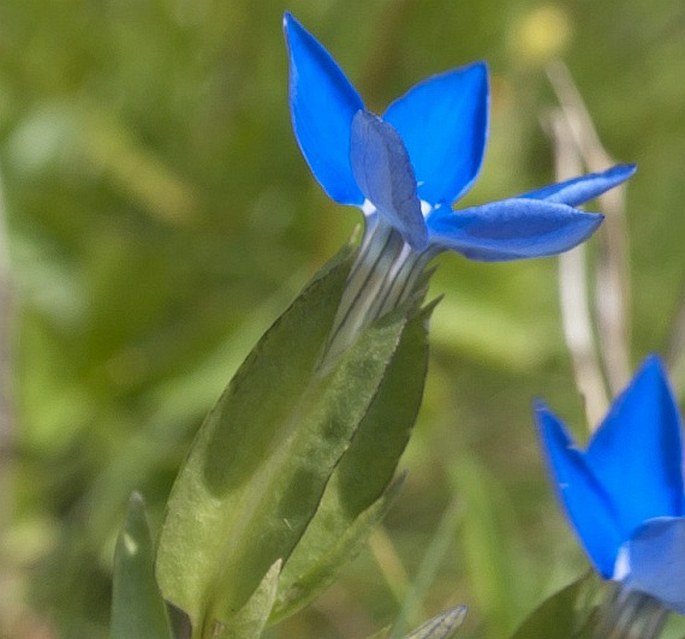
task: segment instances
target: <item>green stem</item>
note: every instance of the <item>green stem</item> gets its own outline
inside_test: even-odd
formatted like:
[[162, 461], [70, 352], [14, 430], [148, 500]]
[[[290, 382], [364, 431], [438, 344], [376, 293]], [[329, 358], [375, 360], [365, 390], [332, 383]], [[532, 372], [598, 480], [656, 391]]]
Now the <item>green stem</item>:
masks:
[[616, 587], [600, 609], [598, 622], [594, 635], [598, 639], [658, 639], [667, 620], [669, 612], [658, 600], [646, 594], [634, 591], [626, 591], [620, 587]]

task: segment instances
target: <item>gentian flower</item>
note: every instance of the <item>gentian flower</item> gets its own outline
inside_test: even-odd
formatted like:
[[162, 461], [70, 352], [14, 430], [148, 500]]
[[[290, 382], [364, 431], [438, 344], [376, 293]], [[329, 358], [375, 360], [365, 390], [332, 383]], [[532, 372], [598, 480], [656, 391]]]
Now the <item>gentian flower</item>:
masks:
[[582, 545], [601, 577], [618, 581], [623, 592], [647, 594], [666, 608], [685, 614], [685, 501], [682, 429], [679, 413], [660, 360], [653, 356], [646, 360], [628, 387], [614, 402], [607, 416], [592, 437], [585, 452], [578, 448], [561, 421], [541, 403], [536, 408], [537, 420], [548, 462], [561, 500]]
[[489, 94], [486, 63], [478, 62], [428, 78], [391, 104], [381, 118], [371, 113], [328, 51], [287, 12], [283, 20], [290, 61], [289, 91], [292, 122], [298, 144], [317, 181], [335, 202], [359, 207], [365, 215], [365, 233], [340, 311], [339, 323], [352, 334], [370, 320], [396, 307], [411, 295], [425, 264], [443, 250], [452, 250], [474, 260], [499, 261], [554, 255], [571, 248], [589, 237], [603, 220], [600, 214], [582, 212], [574, 207], [625, 181], [636, 169], [631, 165], [618, 165], [604, 172], [583, 176], [504, 200], [454, 211], [450, 205], [468, 191], [480, 171], [487, 137]]

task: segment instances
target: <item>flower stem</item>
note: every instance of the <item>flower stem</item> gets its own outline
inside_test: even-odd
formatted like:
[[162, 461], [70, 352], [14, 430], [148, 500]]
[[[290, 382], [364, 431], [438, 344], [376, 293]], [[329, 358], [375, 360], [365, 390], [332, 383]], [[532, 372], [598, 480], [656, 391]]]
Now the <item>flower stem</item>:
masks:
[[658, 639], [666, 622], [669, 612], [658, 600], [646, 594], [634, 591], [626, 591], [617, 586], [600, 609], [598, 622], [594, 635], [598, 639]]

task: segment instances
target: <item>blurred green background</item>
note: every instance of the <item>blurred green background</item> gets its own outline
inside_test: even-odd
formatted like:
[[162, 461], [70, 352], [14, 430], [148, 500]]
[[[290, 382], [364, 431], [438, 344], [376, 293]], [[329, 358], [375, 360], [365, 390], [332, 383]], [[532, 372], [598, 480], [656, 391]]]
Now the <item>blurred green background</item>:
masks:
[[[376, 111], [427, 75], [477, 59], [488, 59], [492, 75], [491, 134], [481, 179], [465, 201], [472, 203], [505, 197], [553, 180], [553, 152], [538, 120], [555, 101], [543, 67], [556, 54], [566, 62], [613, 157], [640, 164], [627, 192], [632, 276], [633, 364], [651, 350], [678, 356], [678, 319], [685, 285], [685, 179], [685, 7], [676, 0], [546, 3], [528, 1], [378, 0], [251, 0], [3, 0], [0, 4], [0, 167], [3, 222], [0, 262], [9, 256], [13, 296], [0, 310], [2, 328], [12, 323], [1, 365], [11, 378], [11, 394], [1, 407], [3, 444], [0, 474], [0, 636], [15, 638], [104, 637], [107, 629], [112, 551], [127, 496], [135, 487], [146, 495], [155, 527], [177, 467], [198, 424], [251, 346], [306, 281], [349, 236], [361, 216], [329, 201], [309, 173], [291, 133], [286, 95], [287, 66], [281, 31], [281, 13], [288, 8], [330, 49]], [[410, 471], [404, 491], [373, 544], [311, 608], [271, 632], [272, 637], [361, 638], [394, 621], [406, 596], [417, 598], [411, 623], [460, 602], [470, 606], [464, 637], [502, 639], [541, 599], [587, 569], [547, 484], [531, 419], [531, 397], [543, 396], [582, 434], [585, 424], [560, 326], [554, 259], [499, 265], [476, 264], [451, 254], [442, 258], [431, 291], [446, 297], [434, 314], [431, 366], [424, 405], [402, 466]]]

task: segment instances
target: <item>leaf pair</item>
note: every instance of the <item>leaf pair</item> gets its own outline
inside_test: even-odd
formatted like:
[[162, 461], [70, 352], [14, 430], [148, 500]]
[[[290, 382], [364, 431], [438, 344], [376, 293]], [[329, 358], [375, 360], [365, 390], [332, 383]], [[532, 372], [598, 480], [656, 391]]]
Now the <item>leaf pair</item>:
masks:
[[422, 394], [427, 354], [425, 321], [428, 311], [418, 311], [416, 301], [382, 318], [360, 333], [355, 343], [333, 363], [319, 364], [350, 267], [351, 256], [340, 257], [311, 283], [257, 344], [201, 427], [172, 490], [160, 539], [156, 568], [159, 585], [165, 598], [190, 616], [194, 637], [258, 637], [265, 624], [293, 613], [330, 583], [337, 568], [355, 554], [388, 506], [399, 485], [390, 483], [414, 422]]

